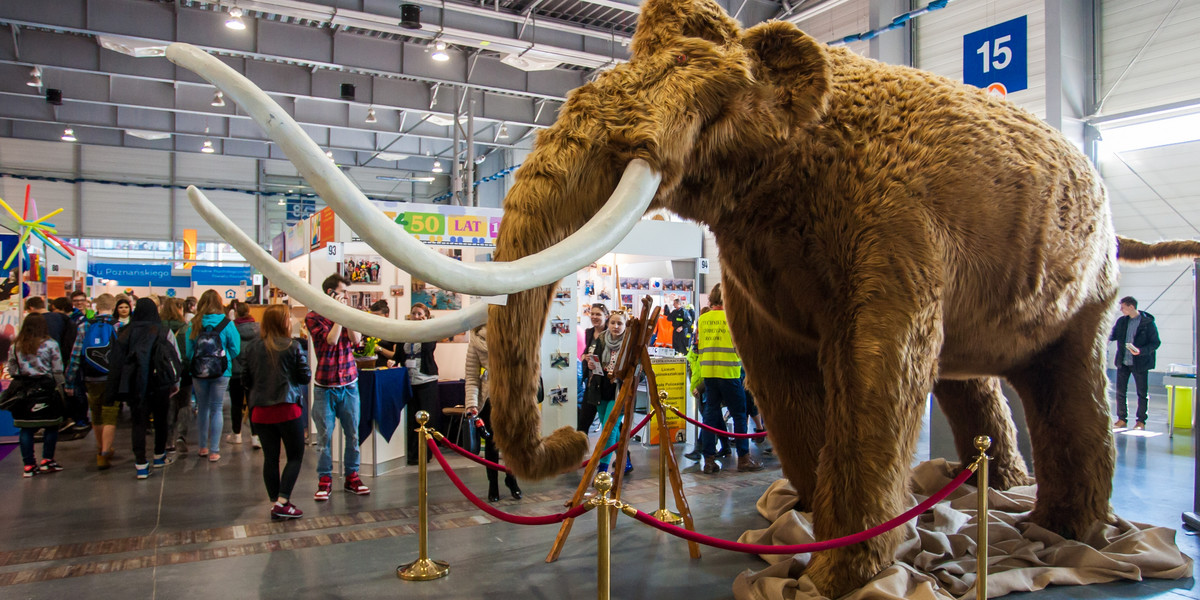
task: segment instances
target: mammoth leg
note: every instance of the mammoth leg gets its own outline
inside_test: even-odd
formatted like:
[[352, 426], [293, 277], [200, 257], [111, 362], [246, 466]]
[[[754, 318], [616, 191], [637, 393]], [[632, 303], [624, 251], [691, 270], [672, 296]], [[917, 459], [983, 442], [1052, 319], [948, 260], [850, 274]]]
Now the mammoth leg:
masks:
[[974, 437], [985, 434], [991, 438], [992, 444], [988, 452], [993, 458], [990, 466], [989, 487], [1002, 490], [1032, 483], [1017, 445], [1016, 431], [1008, 403], [1002, 392], [1000, 379], [992, 377], [963, 380], [939, 380], [934, 387], [934, 395], [950, 423], [959, 459], [964, 466], [973, 462], [978, 453], [974, 443]]
[[[839, 303], [821, 345], [821, 365], [827, 391], [825, 444], [820, 457], [814, 501], [814, 528], [817, 539], [826, 540], [851, 535], [882, 523], [906, 510], [909, 469], [917, 441], [925, 400], [932, 387], [942, 342], [941, 311], [932, 283], [919, 277], [927, 271], [915, 269], [874, 276], [860, 274], [863, 291]], [[823, 593], [834, 599], [860, 587], [892, 562], [904, 531], [898, 529], [858, 544], [814, 554], [807, 573]]]
[[1105, 304], [1098, 303], [1082, 310], [1067, 328], [1062, 338], [1036, 355], [1026, 365], [1004, 375], [1020, 395], [1024, 405], [1033, 449], [1033, 463], [1038, 486], [1036, 506], [1029, 520], [1067, 537], [1077, 536], [1098, 520], [1110, 521], [1109, 502], [1115, 465], [1114, 448], [1106, 399], [1107, 380], [1104, 369], [1106, 331], [1103, 324], [1107, 312]]

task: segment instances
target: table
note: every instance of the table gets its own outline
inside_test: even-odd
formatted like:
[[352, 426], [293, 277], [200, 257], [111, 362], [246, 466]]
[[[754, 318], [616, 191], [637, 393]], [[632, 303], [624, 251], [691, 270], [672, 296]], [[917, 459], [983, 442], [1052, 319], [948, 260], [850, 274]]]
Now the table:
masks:
[[403, 421], [403, 411], [411, 396], [408, 369], [403, 367], [385, 369], [360, 371], [358, 381], [361, 410], [359, 428], [359, 439], [361, 444], [370, 437], [373, 427], [377, 429], [386, 441], [390, 442], [392, 436]]

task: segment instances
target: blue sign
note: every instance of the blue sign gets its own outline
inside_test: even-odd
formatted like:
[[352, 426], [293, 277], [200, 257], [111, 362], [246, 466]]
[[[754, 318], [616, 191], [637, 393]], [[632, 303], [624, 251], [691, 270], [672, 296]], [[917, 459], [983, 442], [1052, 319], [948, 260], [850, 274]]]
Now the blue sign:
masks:
[[316, 198], [288, 197], [286, 203], [286, 222], [290, 225], [300, 221], [308, 217], [314, 213], [316, 209]]
[[1028, 89], [1028, 35], [1027, 16], [1018, 18], [967, 34], [963, 37], [963, 83], [989, 90], [995, 83], [1002, 87], [1005, 94]]
[[170, 288], [166, 291], [166, 295], [171, 298], [172, 298], [176, 297], [177, 293], [175, 289], [176, 288]]
[[252, 272], [250, 267], [225, 267], [196, 265], [191, 268], [191, 281], [199, 285], [252, 285]]
[[149, 264], [109, 263], [89, 263], [87, 272], [94, 277], [105, 279], [115, 280], [125, 285], [157, 285], [170, 279], [172, 275], [170, 264]]

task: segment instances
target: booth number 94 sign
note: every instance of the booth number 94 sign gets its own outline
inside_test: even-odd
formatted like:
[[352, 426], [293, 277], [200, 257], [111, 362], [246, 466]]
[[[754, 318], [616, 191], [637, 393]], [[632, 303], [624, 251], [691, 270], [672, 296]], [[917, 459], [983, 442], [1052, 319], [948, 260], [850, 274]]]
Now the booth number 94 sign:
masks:
[[964, 83], [1004, 95], [1028, 88], [1028, 56], [1027, 43], [1028, 35], [1027, 16], [1018, 18], [964, 35], [963, 43], [963, 79]]

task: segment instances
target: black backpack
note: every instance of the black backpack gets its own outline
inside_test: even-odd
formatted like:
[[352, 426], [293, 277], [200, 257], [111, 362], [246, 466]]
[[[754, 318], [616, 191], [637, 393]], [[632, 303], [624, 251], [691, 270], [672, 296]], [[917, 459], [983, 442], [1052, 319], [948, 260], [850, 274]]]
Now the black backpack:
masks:
[[154, 335], [154, 344], [151, 350], [149, 364], [148, 386], [152, 389], [167, 389], [172, 388], [179, 384], [182, 371], [182, 363], [178, 352], [171, 344], [169, 331], [161, 332], [156, 328]]
[[[221, 332], [231, 321], [225, 316], [220, 323], [214, 327], [203, 326], [195, 340], [191, 360], [191, 373], [193, 377], [200, 379], [214, 379], [224, 376], [229, 365], [229, 360], [221, 339]], [[198, 325], [202, 317], [197, 316], [193, 322], [193, 326]]]

